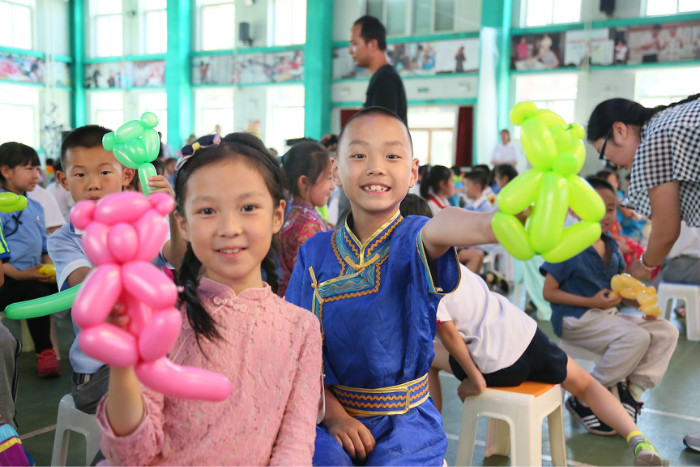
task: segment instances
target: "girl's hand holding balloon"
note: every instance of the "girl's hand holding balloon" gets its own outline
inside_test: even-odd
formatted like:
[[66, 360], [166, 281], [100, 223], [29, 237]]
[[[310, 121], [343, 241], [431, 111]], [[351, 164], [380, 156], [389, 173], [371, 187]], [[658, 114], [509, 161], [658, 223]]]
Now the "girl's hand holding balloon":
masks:
[[172, 187], [165, 176], [161, 175], [156, 175], [148, 177], [148, 189], [151, 194], [158, 193], [164, 193], [170, 195], [175, 200], [175, 193]]

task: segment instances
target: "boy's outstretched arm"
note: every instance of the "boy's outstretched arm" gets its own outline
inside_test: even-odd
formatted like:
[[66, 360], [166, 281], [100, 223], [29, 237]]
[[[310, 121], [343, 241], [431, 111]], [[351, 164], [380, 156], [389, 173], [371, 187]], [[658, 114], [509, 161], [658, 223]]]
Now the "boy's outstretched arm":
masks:
[[326, 386], [325, 390], [326, 410], [322, 423], [330, 434], [337, 440], [352, 459], [360, 462], [364, 462], [367, 456], [375, 448], [375, 439], [367, 427], [358, 420], [348, 414], [330, 389]]
[[440, 258], [451, 246], [463, 247], [474, 246], [483, 244], [496, 243], [497, 241], [492, 229], [491, 224], [493, 213], [479, 213], [471, 212], [461, 208], [449, 207], [438, 212], [436, 216], [427, 222], [422, 231], [422, 240], [428, 257], [432, 259]]
[[463, 402], [466, 396], [482, 394], [486, 387], [486, 382], [482, 374], [473, 360], [466, 344], [460, 335], [456, 327], [452, 321], [445, 321], [438, 324], [437, 331], [438, 337], [447, 351], [457, 362], [466, 373], [467, 377], [458, 388], [458, 395]]
[[543, 292], [543, 297], [551, 303], [563, 305], [576, 306], [591, 309], [608, 309], [616, 306], [622, 301], [619, 295], [610, 297], [611, 290], [607, 289], [602, 289], [592, 297], [586, 297], [570, 293], [560, 289], [558, 281], [549, 273], [545, 277]]

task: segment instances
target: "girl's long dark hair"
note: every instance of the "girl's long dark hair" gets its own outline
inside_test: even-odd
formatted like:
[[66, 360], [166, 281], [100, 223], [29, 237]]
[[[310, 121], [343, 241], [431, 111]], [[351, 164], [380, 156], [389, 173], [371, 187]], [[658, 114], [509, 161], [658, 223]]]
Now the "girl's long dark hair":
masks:
[[447, 167], [440, 165], [435, 165], [430, 168], [428, 175], [423, 177], [420, 186], [420, 194], [424, 199], [428, 199], [431, 189], [434, 194], [437, 194], [439, 190], [441, 182], [448, 180], [452, 177], [452, 171]]
[[666, 105], [662, 105], [651, 108], [647, 108], [636, 102], [627, 99], [619, 98], [609, 99], [598, 104], [593, 111], [589, 119], [587, 130], [587, 139], [592, 142], [605, 137], [611, 129], [614, 122], [618, 121], [627, 124], [642, 125], [648, 121], [657, 113], [668, 108], [693, 101], [700, 98], [700, 94], [695, 94], [677, 102]]
[[[224, 137], [220, 145], [199, 149], [175, 174], [176, 209], [179, 216], [185, 217], [184, 207], [187, 194], [187, 181], [194, 172], [207, 165], [231, 158], [241, 158], [257, 169], [262, 176], [273, 199], [273, 207], [279, 207], [284, 193], [284, 178], [277, 159], [271, 155], [259, 138], [246, 133], [233, 133]], [[185, 305], [188, 320], [195, 333], [198, 343], [201, 336], [213, 341], [221, 337], [214, 320], [204, 308], [199, 298], [197, 291], [201, 274], [202, 264], [195, 254], [189, 242], [182, 264], [175, 278], [176, 284], [182, 288], [179, 297], [180, 306]], [[277, 241], [274, 235], [271, 247], [261, 265], [272, 290], [276, 293], [278, 286], [278, 278], [274, 258]]]

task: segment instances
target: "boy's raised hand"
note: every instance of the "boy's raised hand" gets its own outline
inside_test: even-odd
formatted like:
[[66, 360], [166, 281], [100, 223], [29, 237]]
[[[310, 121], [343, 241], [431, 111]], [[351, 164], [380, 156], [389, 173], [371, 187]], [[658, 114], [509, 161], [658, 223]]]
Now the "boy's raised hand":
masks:
[[325, 424], [329, 434], [334, 437], [353, 460], [359, 462], [365, 462], [367, 455], [375, 448], [375, 439], [367, 427], [358, 420], [348, 415], [344, 417], [339, 417], [331, 421], [326, 421]]
[[596, 295], [591, 298], [592, 304], [592, 308], [605, 309], [615, 307], [621, 303], [622, 297], [617, 294], [613, 294], [611, 290], [606, 288], [599, 291]]
[[151, 194], [156, 193], [166, 193], [170, 195], [174, 200], [175, 194], [173, 189], [165, 176], [161, 175], [156, 175], [148, 178], [148, 184], [149, 188], [156, 188], [150, 191]]

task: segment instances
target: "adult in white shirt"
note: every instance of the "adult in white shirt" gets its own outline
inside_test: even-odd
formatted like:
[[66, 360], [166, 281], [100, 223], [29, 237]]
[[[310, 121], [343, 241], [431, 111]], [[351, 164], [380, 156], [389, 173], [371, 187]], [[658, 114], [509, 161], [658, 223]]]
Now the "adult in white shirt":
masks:
[[47, 231], [47, 235], [50, 234], [63, 224], [65, 224], [65, 220], [62, 214], [58, 204], [54, 196], [41, 186], [37, 185], [33, 191], [27, 192], [28, 197], [40, 203], [45, 213], [45, 226]]
[[516, 147], [511, 143], [510, 132], [506, 129], [502, 129], [500, 135], [502, 144], [497, 145], [492, 154], [491, 163], [494, 166], [505, 164], [516, 166], [518, 162], [518, 155]]

